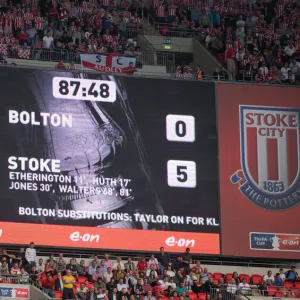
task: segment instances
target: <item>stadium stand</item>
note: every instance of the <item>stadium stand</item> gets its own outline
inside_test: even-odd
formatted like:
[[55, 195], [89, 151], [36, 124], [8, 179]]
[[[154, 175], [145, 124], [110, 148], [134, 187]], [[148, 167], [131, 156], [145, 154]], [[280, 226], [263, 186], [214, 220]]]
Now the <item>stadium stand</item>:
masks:
[[1, 255], [0, 278], [0, 284], [31, 284], [36, 286], [52, 298], [75, 299], [148, 299], [150, 296], [152, 300], [161, 299], [206, 300], [210, 298], [239, 299], [256, 295], [273, 297], [300, 298], [300, 279], [294, 265], [288, 270], [279, 269], [274, 275], [270, 269], [266, 274], [240, 274], [236, 272], [225, 274], [221, 272], [211, 272], [198, 261], [192, 261], [192, 257], [188, 250], [173, 261], [168, 254], [162, 251], [155, 255], [153, 254], [149, 257], [143, 257], [133, 260], [129, 257], [125, 260], [118, 257], [113, 261], [107, 253], [102, 257], [95, 255], [89, 259], [65, 258], [62, 252], [56, 256], [52, 254], [47, 257], [38, 257], [33, 242], [27, 249], [21, 248], [18, 253], [12, 254], [3, 249]]
[[[259, 83], [281, 83], [294, 84], [299, 82], [300, 76], [300, 64], [299, 60], [300, 50], [299, 5], [298, 1], [273, 1], [269, 0], [239, 1], [217, 1], [213, 0], [203, 1], [195, 1], [191, 0], [166, 2], [154, 0], [152, 6], [151, 13], [155, 19], [155, 27], [165, 36], [174, 36], [198, 39], [209, 50], [213, 53], [232, 75], [234, 79], [255, 81]], [[221, 71], [217, 70], [216, 75]]]

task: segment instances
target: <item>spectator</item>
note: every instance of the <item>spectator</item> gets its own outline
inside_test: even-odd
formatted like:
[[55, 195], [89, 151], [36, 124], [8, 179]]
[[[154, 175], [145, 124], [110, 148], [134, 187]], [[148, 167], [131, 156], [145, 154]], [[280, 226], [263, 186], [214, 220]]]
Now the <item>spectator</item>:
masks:
[[25, 257], [29, 265], [29, 266], [30, 271], [32, 266], [36, 266], [36, 250], [34, 248], [34, 244], [32, 241], [29, 246], [30, 247], [26, 249], [25, 253]]
[[203, 283], [207, 282], [210, 278], [208, 270], [208, 268], [204, 268], [204, 271], [200, 273], [200, 279], [201, 283]]
[[137, 269], [139, 272], [142, 271], [146, 271], [148, 267], [148, 265], [144, 256], [143, 258], [142, 256], [141, 260], [138, 261], [137, 265]]
[[77, 265], [77, 272], [78, 276], [86, 276], [86, 269], [84, 260], [81, 260], [79, 265]]
[[24, 267], [22, 267], [21, 270], [21, 277], [19, 277], [19, 282], [23, 284], [28, 284], [29, 275], [27, 271], [26, 271]]
[[124, 265], [121, 261], [121, 257], [117, 257], [116, 260], [116, 261], [113, 266], [113, 270], [117, 270], [119, 265], [120, 268], [118, 269], [122, 270], [126, 269], [124, 267]]
[[17, 262], [20, 268], [23, 266], [25, 266], [26, 262], [25, 255], [25, 250], [24, 248], [20, 248], [19, 253], [18, 251], [13, 259], [12, 257], [12, 263], [13, 263]]
[[233, 278], [232, 278], [229, 283], [227, 287], [227, 292], [231, 294], [236, 294], [237, 290], [237, 284], [235, 279]]
[[72, 274], [72, 276], [78, 277], [77, 276], [77, 265], [75, 261], [75, 259], [70, 259], [70, 263], [66, 266], [66, 270], [70, 270]]
[[104, 281], [103, 283], [103, 279], [101, 277], [97, 278], [97, 279], [94, 284], [95, 289], [98, 290], [100, 288], [104, 290], [106, 289], [106, 285]]
[[267, 286], [274, 285], [275, 280], [273, 274], [272, 276], [272, 271], [268, 271], [267, 275], [264, 275], [263, 280], [263, 287], [265, 291], [267, 288]]
[[[157, 271], [159, 268], [158, 261], [155, 257], [154, 254], [151, 254], [150, 258], [148, 262], [148, 268], [149, 270], [153, 270]], [[152, 267], [153, 265], [153, 269]]]
[[105, 261], [103, 260], [101, 260], [100, 265], [100, 271], [102, 274], [103, 275], [106, 271], [107, 270], [105, 266]]
[[44, 266], [43, 260], [41, 257], [38, 262], [38, 264], [36, 268], [39, 273], [44, 273], [45, 269], [45, 264]]
[[156, 300], [154, 296], [152, 295], [152, 291], [148, 291], [146, 297], [145, 295], [144, 300]]
[[280, 268], [279, 271], [280, 278], [281, 278], [283, 282], [286, 280], [286, 277], [282, 268]]
[[234, 279], [237, 286], [240, 282], [239, 276], [237, 272], [233, 272], [232, 277], [232, 279]]
[[150, 283], [149, 283], [147, 278], [144, 279], [143, 290], [143, 295], [145, 295], [152, 289]]
[[296, 271], [296, 267], [294, 266], [292, 266], [290, 270], [286, 272], [285, 271], [286, 281], [290, 282], [294, 282], [292, 283], [296, 282], [298, 274]]
[[173, 268], [171, 268], [177, 272], [180, 268], [184, 267], [183, 266], [182, 257], [180, 256], [179, 255], [173, 263]]
[[128, 257], [128, 259], [126, 263], [124, 264], [124, 268], [128, 270], [135, 271], [136, 268], [130, 257]]
[[34, 282], [38, 282], [38, 281], [40, 278], [41, 273], [38, 272], [36, 268], [36, 267], [33, 266], [30, 272], [30, 276], [29, 278]]
[[18, 263], [14, 263], [10, 271], [10, 274], [13, 275], [20, 275], [21, 273]]
[[72, 276], [72, 271], [69, 269], [66, 270], [66, 274], [67, 275], [63, 276], [63, 300], [72, 299], [74, 298], [73, 285], [75, 282], [76, 281], [73, 275]]
[[[170, 263], [170, 257], [168, 253], [165, 253], [164, 248], [165, 247], [161, 247], [157, 259], [159, 263], [160, 267], [160, 271], [162, 274], [163, 270], [164, 270], [168, 268]], [[172, 275], [171, 277], [173, 277]]]
[[106, 288], [110, 294], [113, 290], [113, 289], [117, 288], [117, 284], [114, 278], [110, 278], [112, 279], [106, 284]]
[[57, 69], [66, 69], [66, 65], [65, 67], [64, 62], [63, 60], [60, 60], [55, 67]]
[[57, 279], [56, 277], [54, 284], [55, 282], [54, 287], [55, 291], [59, 291], [62, 292], [63, 290], [64, 283], [63, 282], [62, 273], [58, 272], [57, 275]]
[[43, 48], [46, 49], [52, 49], [54, 45], [54, 40], [52, 36], [52, 32], [50, 30], [49, 32], [48, 30], [47, 35], [46, 34], [43, 38]]
[[118, 264], [117, 269], [114, 273], [114, 277], [116, 281], [120, 281], [119, 280], [124, 278], [125, 276], [124, 272], [121, 270], [121, 266], [119, 265]]
[[86, 298], [88, 290], [85, 286], [84, 283], [80, 283], [80, 285], [76, 290], [76, 296], [77, 300], [84, 300], [88, 298]]
[[113, 264], [111, 260], [110, 261], [109, 256], [110, 255], [106, 254], [104, 256], [104, 265], [107, 271], [108, 267], [109, 268], [112, 270], [113, 266]]
[[141, 296], [143, 293], [143, 282], [141, 278], [139, 278], [136, 285], [134, 287], [134, 292], [137, 296]]
[[118, 285], [117, 283], [117, 288], [118, 292], [121, 292], [124, 288], [127, 293], [128, 288], [128, 285], [124, 283], [123, 279], [120, 279]]
[[175, 276], [175, 272], [172, 270], [172, 266], [168, 265], [167, 270], [167, 275], [171, 278], [173, 278]]
[[54, 280], [51, 274], [48, 274], [46, 278], [43, 281], [42, 279], [41, 285], [43, 289], [43, 292], [49, 296], [49, 297], [54, 298]]
[[180, 282], [179, 286], [176, 287], [176, 292], [177, 292], [180, 297], [184, 291], [186, 294], [188, 291], [186, 287], [185, 287], [183, 282]]
[[156, 271], [154, 270], [150, 270], [149, 276], [147, 276], [148, 281], [151, 286], [154, 286], [158, 280]]
[[151, 268], [147, 270], [146, 275], [148, 277], [152, 271], [153, 271], [156, 277], [158, 277], [158, 275], [155, 268], [155, 265], [152, 264], [150, 267]]
[[49, 274], [54, 275], [56, 274], [56, 270], [54, 264], [54, 260], [50, 260], [49, 263], [46, 264], [45, 269], [45, 273], [51, 273]]
[[62, 275], [64, 275], [66, 270], [66, 267], [65, 260], [61, 258], [57, 261], [59, 262], [55, 265], [57, 266], [56, 271], [62, 273]]
[[283, 287], [283, 281], [280, 276], [280, 273], [276, 273], [275, 278], [274, 286], [275, 285], [277, 287]]
[[97, 265], [96, 270], [92, 275], [92, 279], [94, 282], [98, 280], [98, 278], [99, 278], [103, 279], [103, 275], [101, 271], [100, 266], [98, 266]]
[[243, 294], [249, 294], [249, 293], [251, 290], [250, 286], [247, 282], [247, 280], [248, 279], [244, 278], [243, 277], [242, 282], [239, 283], [238, 288], [241, 292]]
[[[97, 293], [94, 287], [95, 286], [91, 286], [89, 290], [86, 295], [86, 299], [89, 300], [96, 300], [97, 298]], [[118, 300], [117, 297], [112, 297], [114, 298], [109, 298], [109, 300]]]
[[104, 280], [106, 283], [111, 282], [109, 281], [113, 278], [113, 274], [110, 266], [109, 268], [108, 266], [107, 270], [103, 275]]

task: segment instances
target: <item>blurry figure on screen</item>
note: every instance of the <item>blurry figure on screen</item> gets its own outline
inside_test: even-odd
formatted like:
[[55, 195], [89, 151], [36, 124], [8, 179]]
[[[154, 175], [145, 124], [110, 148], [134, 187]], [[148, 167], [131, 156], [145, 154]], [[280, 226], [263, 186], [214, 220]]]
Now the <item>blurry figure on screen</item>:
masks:
[[[33, 94], [31, 101], [26, 101], [25, 106], [34, 107], [36, 112], [49, 112], [61, 114], [70, 114], [72, 118], [72, 126], [62, 127], [44, 126], [36, 130], [24, 126], [24, 133], [28, 138], [25, 143], [21, 142], [21, 147], [36, 157], [51, 159], [56, 159], [60, 161], [60, 174], [73, 178], [68, 190], [61, 189], [61, 185], [57, 183], [52, 185], [54, 192], [45, 197], [45, 193], [34, 193], [33, 199], [36, 203], [36, 207], [43, 208], [55, 209], [57, 213], [55, 217], [40, 216], [41, 223], [53, 223], [66, 225], [91, 226], [114, 228], [133, 228], [142, 229], [165, 228], [160, 224], [150, 225], [146, 223], [140, 223], [129, 217], [138, 212], [163, 215], [164, 213], [161, 203], [151, 181], [150, 170], [146, 160], [146, 153], [135, 117], [132, 111], [122, 77], [116, 77], [104, 75], [90, 75], [67, 72], [37, 73], [32, 72], [28, 82], [30, 90]], [[51, 85], [54, 76], [67, 78], [80, 78], [89, 79], [88, 76], [99, 83], [103, 80], [114, 82], [116, 86], [116, 102], [108, 103], [96, 101], [80, 101], [57, 99], [52, 96]], [[119, 218], [110, 218], [108, 214], [114, 213]]]

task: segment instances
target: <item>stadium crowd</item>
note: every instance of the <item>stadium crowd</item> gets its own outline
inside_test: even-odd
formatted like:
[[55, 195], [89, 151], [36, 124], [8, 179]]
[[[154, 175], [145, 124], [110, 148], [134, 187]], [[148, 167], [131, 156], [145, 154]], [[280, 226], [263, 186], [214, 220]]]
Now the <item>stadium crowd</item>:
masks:
[[37, 285], [45, 293], [52, 297], [67, 299], [88, 300], [102, 299], [107, 300], [134, 300], [138, 299], [151, 300], [161, 299], [182, 300], [194, 299], [209, 300], [212, 296], [212, 290], [217, 288], [218, 294], [217, 298], [221, 300], [223, 296], [234, 295], [238, 292], [245, 294], [249, 294], [254, 285], [260, 288], [265, 295], [275, 295], [277, 289], [284, 288], [286, 292], [297, 293], [295, 298], [299, 296], [300, 286], [300, 279], [294, 265], [285, 273], [282, 268], [274, 277], [271, 270], [263, 276], [243, 274], [239, 275], [235, 271], [231, 274], [210, 273], [208, 268], [202, 268], [200, 261], [192, 265], [192, 256], [188, 247], [182, 255], [177, 256], [175, 260], [171, 259], [162, 246], [158, 254], [151, 254], [149, 258], [143, 257], [136, 263], [129, 257], [124, 263], [119, 256], [114, 263], [106, 253], [101, 260], [97, 254], [91, 258], [87, 266], [84, 260], [78, 261], [74, 258], [67, 261], [61, 252], [56, 258], [52, 253], [45, 262], [42, 257], [38, 259], [33, 241], [27, 249], [21, 248], [17, 254], [9, 254], [3, 248], [0, 259], [0, 279], [2, 283], [15, 275], [18, 283], [29, 283], [29, 279]]
[[128, 0], [116, 0], [112, 1], [108, 0], [99, 1], [93, 0], [87, 1], [51, 0], [53, 1], [41, 0], [10, 1], [0, 0], [0, 53], [5, 56], [19, 58], [56, 60], [65, 59], [65, 53], [71, 54], [71, 61], [80, 62], [80, 53], [115, 53], [117, 56], [120, 53], [135, 56], [140, 55], [140, 50], [134, 35], [130, 38], [126, 38], [126, 29], [131, 28], [133, 33], [140, 27], [140, 18], [137, 12], [140, 9], [133, 3], [129, 4]]
[[[289, 0], [231, 0], [227, 1], [213, 0], [171, 0], [167, 2], [160, 0], [153, 0], [151, 13], [155, 16], [157, 26], [163, 35], [198, 38], [202, 43], [218, 57], [220, 61], [237, 80], [254, 80], [258, 83], [282, 83], [295, 84], [300, 82], [300, 2]], [[216, 69], [216, 73], [222, 72]]]

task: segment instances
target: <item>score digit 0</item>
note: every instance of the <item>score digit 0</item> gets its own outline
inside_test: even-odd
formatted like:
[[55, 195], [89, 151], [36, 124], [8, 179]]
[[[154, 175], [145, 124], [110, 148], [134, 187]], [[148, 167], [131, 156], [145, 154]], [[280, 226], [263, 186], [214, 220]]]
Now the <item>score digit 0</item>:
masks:
[[166, 117], [166, 136], [168, 141], [185, 142], [194, 142], [195, 140], [195, 119], [193, 116], [179, 115], [171, 115], [171, 114]]

